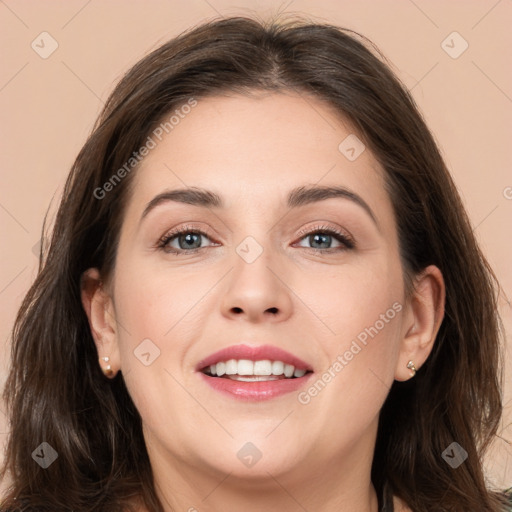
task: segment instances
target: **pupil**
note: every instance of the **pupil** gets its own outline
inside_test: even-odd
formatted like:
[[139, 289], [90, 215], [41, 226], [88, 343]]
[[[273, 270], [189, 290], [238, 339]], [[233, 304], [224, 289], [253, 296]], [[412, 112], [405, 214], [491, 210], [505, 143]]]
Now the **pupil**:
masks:
[[[196, 234], [191, 234], [191, 233], [181, 237], [184, 238], [186, 242], [185, 242], [186, 244], [193, 243], [192, 237], [195, 237], [199, 239], [199, 244], [198, 248], [200, 245], [200, 235]], [[194, 248], [196, 248], [195, 246]]]
[[[330, 235], [314, 234], [313, 236], [314, 242], [312, 243], [315, 243], [320, 240], [318, 239], [323, 239], [325, 240], [330, 238]], [[328, 242], [324, 242], [324, 245], [328, 244]], [[319, 242], [322, 244], [322, 241]]]

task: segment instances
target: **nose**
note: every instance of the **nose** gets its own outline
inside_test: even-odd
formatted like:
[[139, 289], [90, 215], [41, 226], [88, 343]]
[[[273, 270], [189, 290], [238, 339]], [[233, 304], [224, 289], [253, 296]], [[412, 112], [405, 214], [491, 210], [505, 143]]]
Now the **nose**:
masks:
[[234, 267], [228, 276], [228, 287], [223, 297], [221, 306], [223, 315], [232, 318], [244, 318], [248, 321], [255, 323], [266, 321], [281, 322], [289, 318], [292, 313], [293, 304], [292, 297], [293, 293], [286, 282], [286, 269], [282, 267], [284, 261], [278, 261], [278, 255], [272, 255], [269, 249], [263, 247], [263, 252], [253, 261], [245, 258], [236, 253], [234, 257]]

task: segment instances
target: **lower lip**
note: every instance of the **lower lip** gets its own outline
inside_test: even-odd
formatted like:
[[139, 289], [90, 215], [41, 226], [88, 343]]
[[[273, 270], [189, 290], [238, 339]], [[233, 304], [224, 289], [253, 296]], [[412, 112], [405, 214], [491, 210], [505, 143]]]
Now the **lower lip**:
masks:
[[232, 398], [249, 401], [259, 401], [271, 399], [289, 393], [296, 391], [305, 385], [309, 380], [313, 373], [308, 373], [302, 377], [290, 379], [284, 379], [267, 381], [249, 382], [238, 381], [225, 378], [212, 377], [200, 372], [201, 379], [213, 389], [229, 396]]

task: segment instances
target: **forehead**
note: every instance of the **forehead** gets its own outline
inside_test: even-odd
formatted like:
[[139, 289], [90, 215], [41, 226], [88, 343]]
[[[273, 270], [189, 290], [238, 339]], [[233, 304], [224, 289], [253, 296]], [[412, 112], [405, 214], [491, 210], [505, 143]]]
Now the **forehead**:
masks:
[[255, 95], [213, 96], [199, 99], [193, 107], [171, 112], [163, 118], [160, 131], [149, 134], [155, 143], [136, 171], [131, 206], [141, 213], [146, 203], [163, 190], [196, 186], [216, 191], [225, 198], [227, 207], [237, 202], [265, 208], [272, 202], [285, 198], [288, 191], [300, 185], [341, 185], [367, 197], [376, 207], [390, 205], [384, 188], [383, 171], [374, 157], [364, 145], [348, 121], [325, 102], [312, 96], [289, 93], [264, 93]]

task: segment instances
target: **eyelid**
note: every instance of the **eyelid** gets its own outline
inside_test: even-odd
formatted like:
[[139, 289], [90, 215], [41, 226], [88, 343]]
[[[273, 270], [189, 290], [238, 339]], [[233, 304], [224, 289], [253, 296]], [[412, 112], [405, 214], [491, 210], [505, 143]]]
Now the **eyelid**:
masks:
[[[209, 228], [204, 227], [200, 227], [188, 224], [180, 226], [171, 229], [167, 231], [160, 237], [155, 245], [156, 248], [163, 248], [164, 245], [169, 242], [169, 240], [183, 233], [193, 232], [207, 237], [214, 242], [217, 243]], [[197, 251], [203, 248], [197, 248], [189, 251]], [[183, 253], [188, 252], [185, 250], [181, 250]]]
[[189, 224], [181, 225], [174, 228], [169, 229], [161, 238], [185, 232], [200, 232], [209, 236], [212, 236], [211, 231], [206, 227]]
[[309, 226], [304, 228], [296, 235], [301, 238], [305, 236], [314, 234], [318, 232], [325, 232], [334, 234], [355, 245], [355, 241], [353, 236], [346, 230], [335, 225], [330, 224], [326, 221], [319, 221], [325, 223], [318, 223], [313, 226]]

